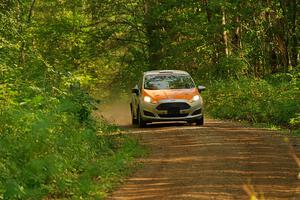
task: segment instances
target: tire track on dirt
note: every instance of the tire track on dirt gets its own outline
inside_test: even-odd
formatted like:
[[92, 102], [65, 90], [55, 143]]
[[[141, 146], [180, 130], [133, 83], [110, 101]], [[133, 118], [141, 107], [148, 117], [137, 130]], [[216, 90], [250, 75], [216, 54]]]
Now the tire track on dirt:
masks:
[[[288, 144], [283, 141], [283, 136], [267, 130], [241, 127], [235, 124], [222, 122], [210, 121], [203, 127], [192, 127], [181, 124], [155, 125], [148, 128], [142, 129], [131, 128], [130, 131], [139, 138], [142, 144], [150, 148], [150, 156], [140, 161], [144, 163], [144, 168], [137, 171], [133, 176], [128, 178], [122, 186], [111, 195], [110, 199], [229, 199], [249, 199], [243, 189], [243, 184], [248, 184], [253, 185], [257, 193], [263, 193], [266, 199], [300, 199], [300, 182], [297, 178], [298, 171], [300, 171], [295, 162], [288, 153]], [[290, 137], [291, 143], [298, 144], [299, 139]], [[299, 153], [299, 149], [297, 145], [296, 151]]]
[[149, 199], [153, 200], [166, 199], [218, 199], [222, 200], [231, 199], [249, 199], [242, 186], [246, 184], [252, 186], [257, 194], [263, 194], [266, 199], [300, 199], [300, 180], [296, 179], [300, 170], [295, 161], [289, 153], [289, 144], [295, 149], [296, 155], [300, 156], [300, 138], [289, 137], [290, 144], [285, 143], [283, 134], [263, 129], [244, 127], [241, 124], [209, 120], [203, 128], [181, 123], [152, 125], [147, 128], [140, 129], [130, 126], [130, 114], [129, 107], [122, 104], [108, 106], [101, 112], [108, 120], [120, 125], [130, 134], [138, 138], [143, 145], [150, 149], [150, 155], [145, 158], [138, 160], [144, 164], [143, 168], [138, 170], [113, 192], [108, 199], [125, 200]]

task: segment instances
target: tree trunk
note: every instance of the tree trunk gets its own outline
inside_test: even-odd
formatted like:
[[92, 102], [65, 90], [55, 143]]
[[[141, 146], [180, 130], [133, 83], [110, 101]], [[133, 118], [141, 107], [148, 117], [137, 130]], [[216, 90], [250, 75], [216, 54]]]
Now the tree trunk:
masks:
[[298, 58], [298, 45], [296, 29], [297, 23], [296, 25], [297, 9], [297, 0], [289, 0], [289, 7], [290, 13], [289, 11], [291, 18], [290, 16], [291, 32], [291, 44], [290, 57], [291, 65], [292, 67], [296, 67], [298, 63], [297, 56]]
[[239, 15], [235, 17], [235, 21], [236, 25], [235, 31], [233, 35], [232, 41], [233, 47], [233, 51], [237, 53], [237, 51], [238, 53], [240, 48], [241, 50], [241, 30], [240, 21], [240, 17]]
[[228, 43], [228, 33], [226, 29], [226, 15], [224, 7], [221, 8], [222, 12], [222, 21], [223, 33], [223, 37], [224, 47], [225, 55], [228, 57], [230, 53]]
[[[268, 66], [271, 73], [275, 73], [278, 72], [278, 64], [277, 62], [278, 56], [273, 45], [274, 44], [276, 44], [276, 39], [275, 39], [273, 31], [271, 31], [271, 27], [273, 27], [272, 19], [274, 18], [272, 11], [273, 10], [269, 10], [265, 12], [265, 18], [266, 22], [268, 25], [268, 29], [267, 29], [264, 41], [265, 45], [265, 49], [264, 56], [266, 60], [266, 62], [265, 63], [267, 68]], [[265, 6], [269, 8], [272, 8], [272, 0], [267, 0]]]
[[283, 15], [283, 19], [279, 19], [278, 18], [277, 27], [279, 30], [276, 38], [278, 47], [281, 53], [281, 61], [283, 68], [282, 72], [283, 71], [286, 72], [288, 68], [289, 63], [289, 50], [288, 52], [289, 46], [289, 34], [290, 24], [288, 15], [289, 10], [288, 9], [288, 2], [284, 0], [280, 0], [280, 4], [282, 11]]
[[210, 23], [211, 21], [212, 15], [211, 11], [208, 6], [208, 0], [203, 0], [203, 2], [205, 9], [207, 17], [208, 22]]
[[144, 23], [146, 31], [146, 35], [148, 40], [148, 47], [149, 55], [148, 62], [150, 66], [151, 69], [159, 69], [161, 66], [162, 52], [162, 48], [160, 30], [161, 25], [159, 20], [153, 14], [157, 8], [158, 8], [159, 4], [156, 0], [147, 0], [145, 4], [145, 16]]

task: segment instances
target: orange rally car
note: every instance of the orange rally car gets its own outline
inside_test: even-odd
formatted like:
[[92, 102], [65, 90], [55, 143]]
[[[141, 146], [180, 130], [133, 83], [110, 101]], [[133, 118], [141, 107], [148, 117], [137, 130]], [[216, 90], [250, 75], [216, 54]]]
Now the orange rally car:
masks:
[[194, 122], [198, 125], [203, 125], [204, 121], [203, 106], [203, 101], [200, 92], [206, 89], [203, 85], [196, 88], [194, 81], [188, 73], [184, 71], [174, 70], [161, 70], [159, 71], [151, 71], [145, 72], [138, 85], [135, 86], [132, 90], [132, 96], [130, 105], [133, 124], [137, 124], [141, 127], [145, 127], [147, 123], [166, 121], [181, 121]]

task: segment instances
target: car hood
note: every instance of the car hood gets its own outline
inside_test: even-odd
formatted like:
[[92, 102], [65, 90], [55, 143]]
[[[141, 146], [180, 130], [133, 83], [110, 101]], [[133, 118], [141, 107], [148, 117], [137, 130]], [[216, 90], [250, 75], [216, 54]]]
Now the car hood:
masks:
[[158, 101], [168, 99], [182, 99], [191, 100], [195, 95], [199, 95], [199, 93], [197, 89], [195, 88], [191, 88], [193, 89], [178, 89], [160, 90], [148, 90], [144, 89], [143, 94], [145, 96], [150, 96], [154, 101]]

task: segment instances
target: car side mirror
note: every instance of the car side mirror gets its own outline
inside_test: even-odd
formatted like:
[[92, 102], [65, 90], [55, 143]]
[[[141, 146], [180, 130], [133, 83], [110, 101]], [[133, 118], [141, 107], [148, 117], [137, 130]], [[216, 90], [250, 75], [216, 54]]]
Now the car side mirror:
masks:
[[198, 89], [199, 93], [200, 93], [205, 90], [206, 90], [206, 87], [201, 85], [197, 87], [199, 88]]
[[137, 86], [133, 88], [132, 89], [132, 93], [135, 93], [138, 97], [139, 93], [139, 90]]

